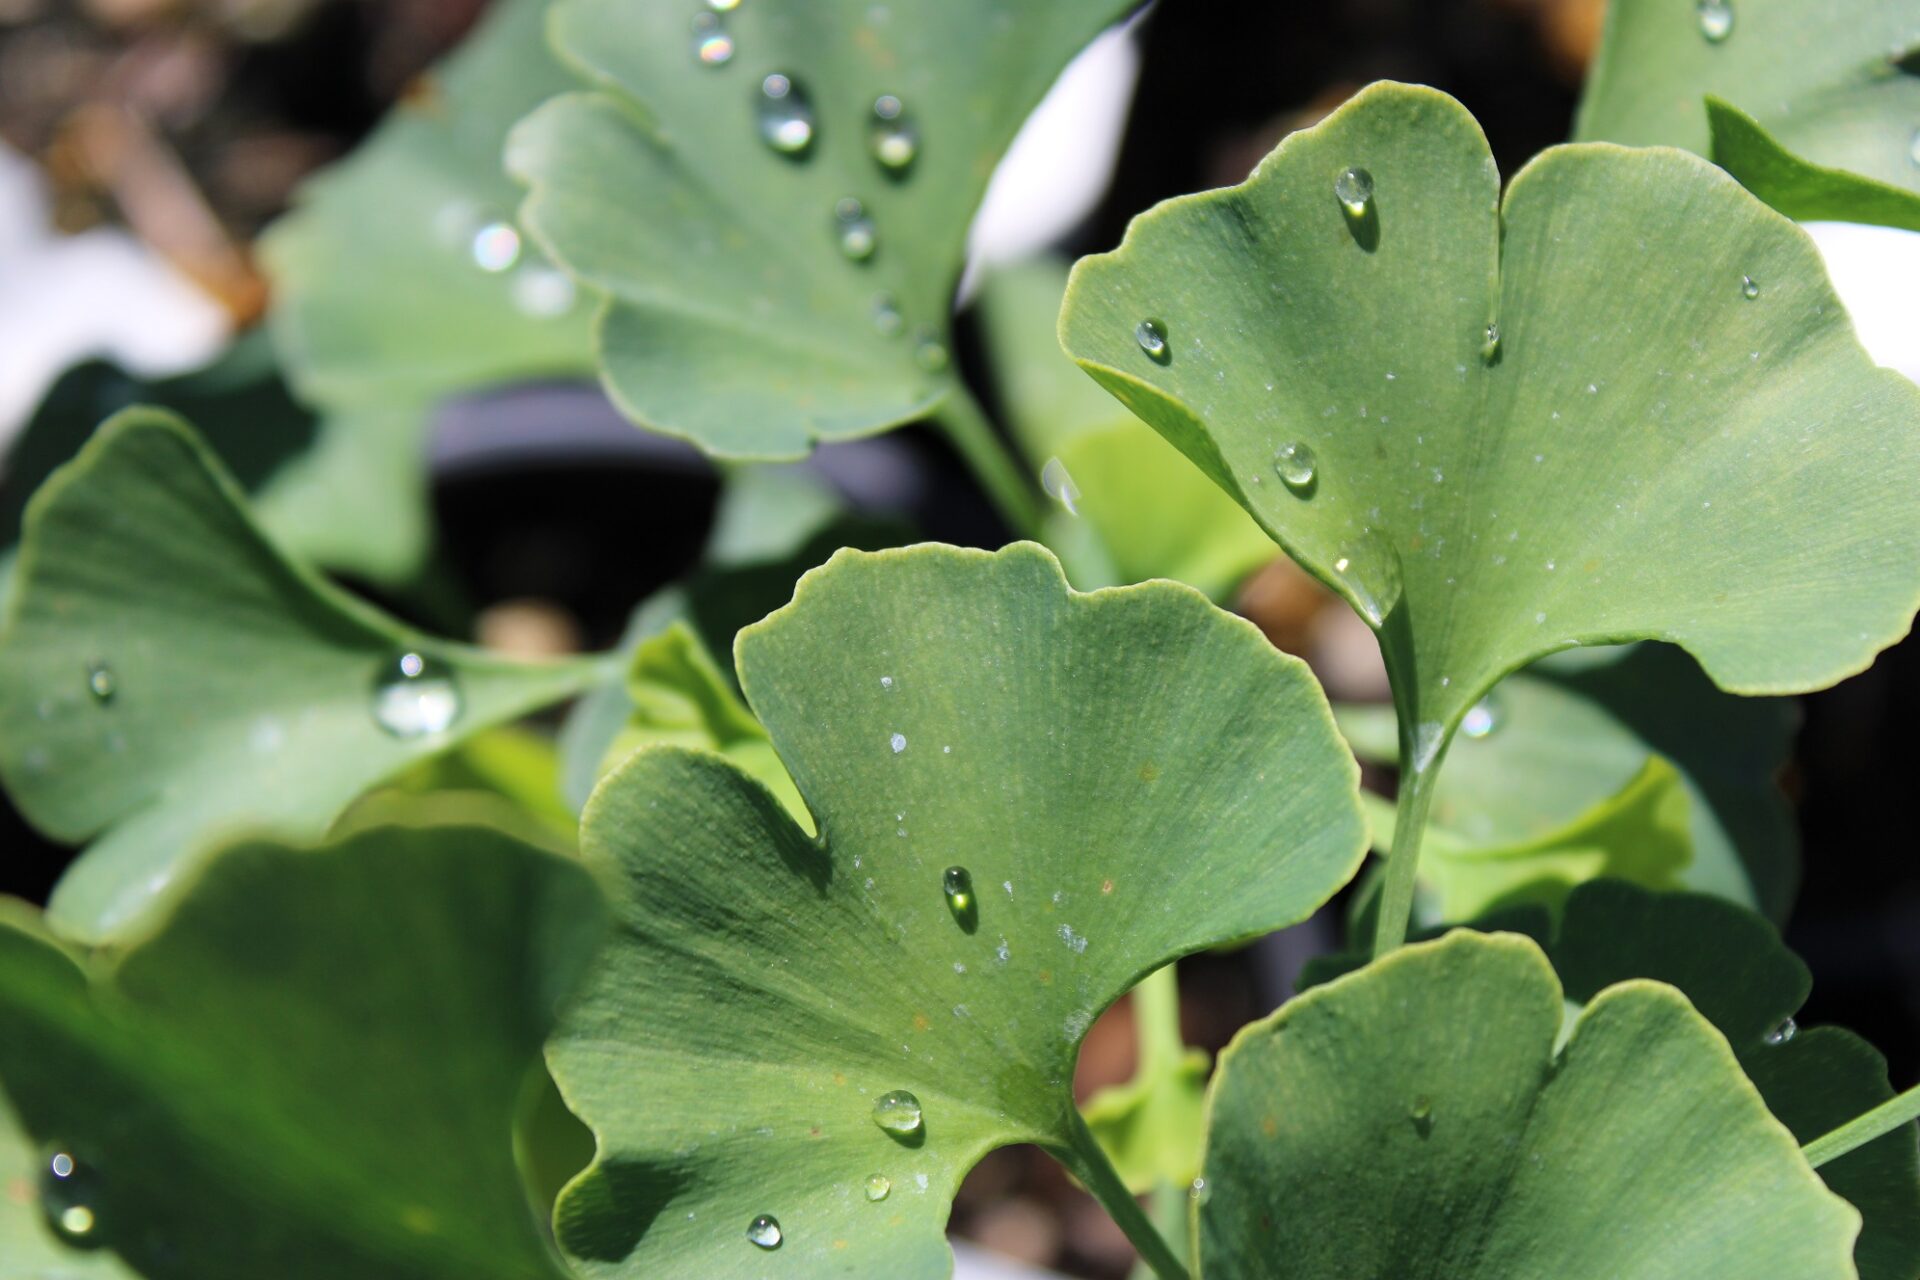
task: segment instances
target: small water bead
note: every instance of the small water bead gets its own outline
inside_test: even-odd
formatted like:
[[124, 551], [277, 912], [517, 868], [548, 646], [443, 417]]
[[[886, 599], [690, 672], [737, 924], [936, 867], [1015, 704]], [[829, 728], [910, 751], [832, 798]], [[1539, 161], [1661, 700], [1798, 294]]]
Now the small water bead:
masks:
[[1409, 1116], [1417, 1132], [1424, 1138], [1431, 1133], [1433, 1126], [1433, 1105], [1431, 1099], [1423, 1094], [1415, 1098], [1409, 1110]]
[[1364, 168], [1353, 167], [1345, 170], [1335, 181], [1334, 191], [1347, 215], [1354, 218], [1364, 217], [1369, 211], [1374, 193], [1374, 184], [1371, 174]]
[[872, 258], [877, 247], [877, 232], [874, 222], [867, 214], [861, 200], [847, 196], [836, 203], [834, 213], [838, 243], [843, 255], [852, 261], [863, 262]]
[[86, 675], [87, 690], [94, 701], [103, 705], [113, 700], [117, 687], [116, 679], [109, 667], [103, 662], [97, 660], [88, 664]]
[[1490, 323], [1485, 327], [1481, 355], [1483, 361], [1490, 364], [1498, 360], [1501, 350], [1502, 334], [1498, 323]]
[[731, 62], [736, 51], [734, 41], [719, 18], [714, 13], [704, 12], [696, 15], [692, 23], [693, 47], [696, 59], [704, 66], [718, 68]]
[[1495, 731], [1500, 723], [1500, 709], [1491, 694], [1474, 704], [1463, 718], [1460, 729], [1463, 736], [1472, 739], [1483, 739]]
[[1273, 466], [1276, 473], [1288, 489], [1297, 494], [1311, 490], [1317, 477], [1317, 459], [1310, 446], [1300, 442], [1292, 442], [1282, 446], [1274, 455]]
[[96, 1170], [66, 1149], [55, 1149], [43, 1154], [38, 1190], [42, 1211], [49, 1226], [62, 1241], [75, 1248], [97, 1248], [103, 1243], [99, 1230], [99, 1177]]
[[760, 87], [759, 126], [762, 138], [769, 147], [783, 155], [800, 156], [810, 148], [814, 135], [814, 119], [810, 101], [800, 85], [787, 75], [775, 72], [764, 77]]
[[889, 737], [889, 743], [892, 753], [897, 754], [904, 752], [907, 746], [907, 740], [904, 734], [896, 732]]
[[452, 727], [462, 711], [463, 700], [452, 668], [416, 652], [408, 651], [387, 662], [376, 674], [372, 692], [372, 715], [381, 728], [398, 738], [409, 739], [442, 733]]
[[1158, 320], [1149, 318], [1139, 321], [1135, 330], [1135, 338], [1142, 351], [1154, 360], [1164, 360], [1170, 351], [1164, 327]]
[[1735, 16], [1730, 0], [1699, 0], [1696, 9], [1698, 24], [1702, 35], [1708, 42], [1717, 44], [1727, 39], [1733, 29]]
[[922, 1107], [916, 1096], [908, 1090], [892, 1090], [876, 1099], [873, 1110], [873, 1119], [877, 1126], [890, 1133], [901, 1135], [911, 1135], [920, 1131], [923, 1121]]
[[782, 1230], [777, 1220], [772, 1215], [762, 1214], [755, 1217], [746, 1230], [747, 1240], [762, 1249], [771, 1250], [779, 1248], [784, 1239]]
[[910, 168], [917, 157], [919, 141], [917, 130], [905, 116], [904, 106], [898, 96], [887, 94], [876, 99], [873, 108], [874, 121], [871, 134], [872, 152], [877, 163], [891, 173], [900, 174]]
[[500, 220], [487, 224], [474, 234], [470, 248], [472, 261], [484, 271], [495, 274], [505, 272], [516, 264], [521, 255], [522, 243], [518, 231], [510, 224]]
[[1754, 300], [1759, 296], [1760, 288], [1757, 282], [1750, 276], [1744, 276], [1742, 283], [1742, 295], [1748, 300]]
[[1764, 1042], [1768, 1047], [1779, 1047], [1795, 1039], [1799, 1030], [1795, 1018], [1789, 1017], [1765, 1035]]
[[1188, 1190], [1189, 1198], [1196, 1203], [1205, 1204], [1211, 1195], [1212, 1188], [1208, 1180], [1203, 1176], [1193, 1178]]
[[877, 1202], [884, 1201], [889, 1196], [892, 1184], [888, 1177], [879, 1173], [874, 1173], [865, 1180], [865, 1192], [867, 1200], [871, 1202]]
[[1050, 457], [1043, 466], [1040, 477], [1043, 490], [1063, 507], [1069, 515], [1078, 516], [1077, 504], [1080, 497], [1080, 490], [1065, 466], [1058, 457]]
[[563, 272], [544, 264], [528, 263], [515, 274], [511, 288], [514, 303], [518, 310], [532, 318], [548, 319], [564, 315], [573, 309], [576, 301], [576, 288], [571, 278]]
[[945, 371], [950, 361], [950, 354], [945, 344], [934, 330], [928, 327], [922, 327], [915, 334], [915, 359], [922, 369], [930, 373], [939, 373]]
[[972, 910], [974, 904], [973, 887], [970, 874], [966, 868], [959, 866], [949, 866], [942, 875], [942, 889], [949, 907], [956, 915], [963, 915]]
[[889, 293], [876, 295], [873, 301], [871, 314], [875, 329], [883, 335], [891, 337], [900, 334], [904, 328], [904, 319], [897, 302]]

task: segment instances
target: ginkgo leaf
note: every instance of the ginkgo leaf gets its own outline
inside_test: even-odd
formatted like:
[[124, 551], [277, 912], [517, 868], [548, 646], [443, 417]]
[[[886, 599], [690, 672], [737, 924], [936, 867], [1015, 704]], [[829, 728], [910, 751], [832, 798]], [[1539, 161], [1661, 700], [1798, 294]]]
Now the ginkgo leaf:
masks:
[[1579, 110], [1575, 134], [1581, 140], [1677, 146], [1708, 156], [1782, 213], [1800, 220], [1832, 219], [1920, 229], [1920, 80], [1914, 73], [1920, 50], [1920, 19], [1903, 0], [1829, 0], [1813, 6], [1796, 0], [1617, 0], [1609, 5], [1603, 38]]
[[561, 1241], [584, 1275], [805, 1275], [946, 1276], [951, 1263], [943, 1228], [961, 1176], [991, 1148], [1031, 1141], [1058, 1155], [1177, 1274], [1074, 1111], [1070, 1080], [1078, 1044], [1094, 1017], [1132, 984], [1180, 954], [1301, 919], [1353, 873], [1364, 842], [1353, 766], [1304, 667], [1189, 589], [1169, 582], [1074, 595], [1045, 551], [1021, 543], [995, 555], [934, 546], [874, 554], [844, 552], [802, 581], [793, 603], [739, 637], [739, 676], [820, 831], [810, 839], [767, 790], [715, 755], [663, 746], [639, 751], [603, 780], [585, 812], [581, 854], [612, 892], [618, 933], [555, 1037], [548, 1057], [566, 1100], [598, 1136], [597, 1161], [562, 1197], [556, 1215]]
[[[1794, 818], [1777, 778], [1788, 760], [1799, 715], [1790, 700], [1737, 698], [1715, 688], [1689, 656], [1673, 646], [1646, 644], [1620, 648], [1587, 648], [1556, 655], [1508, 678], [1469, 713], [1434, 790], [1429, 828], [1444, 830], [1455, 849], [1509, 846], [1539, 840], [1616, 796], [1658, 754], [1679, 772], [1684, 785], [1692, 857], [1680, 872], [1683, 885], [1755, 908], [1777, 922], [1784, 921], [1793, 899], [1799, 862]], [[1355, 752], [1365, 761], [1390, 765], [1398, 759], [1397, 727], [1390, 707], [1342, 706], [1335, 713]]]
[[[38, 1149], [67, 1157], [33, 1188], [71, 1241], [116, 1253], [148, 1280], [551, 1278], [566, 1276], [515, 1161], [514, 1118], [541, 1082], [540, 1048], [559, 1006], [605, 933], [606, 911], [593, 881], [574, 863], [478, 826], [381, 826], [315, 849], [249, 841], [226, 849], [176, 889], [154, 931], [128, 946], [89, 955], [68, 950], [19, 913], [0, 922], [0, 1083]], [[16, 1240], [0, 1233], [7, 1275], [16, 1276]]]
[[[1347, 598], [1379, 632], [1401, 725], [1404, 805], [1428, 802], [1436, 766], [1462, 716], [1508, 671], [1560, 648], [1649, 637], [1681, 644], [1723, 689], [1774, 694], [1822, 686], [1860, 669], [1910, 627], [1920, 588], [1920, 389], [1872, 363], [1857, 342], [1810, 239], [1709, 164], [1682, 151], [1586, 145], [1552, 148], [1528, 164], [1501, 200], [1498, 173], [1480, 130], [1458, 102], [1431, 90], [1383, 84], [1285, 141], [1242, 187], [1172, 201], [1136, 219], [1121, 249], [1078, 265], [1061, 321], [1064, 343], [1090, 373], [1203, 467], [1306, 567]], [[1412, 854], [1390, 868], [1382, 946], [1405, 921]]]
[[1562, 993], [1544, 954], [1527, 938], [1462, 931], [1394, 953], [1358, 972], [1298, 997], [1271, 1018], [1243, 1030], [1223, 1056], [1211, 1093], [1204, 1195], [1196, 1214], [1203, 1274], [1228, 1277], [1269, 1275], [1277, 1258], [1296, 1280], [1349, 1280], [1357, 1275], [1462, 1280], [1633, 1276], [1634, 1280], [1851, 1280], [1859, 1215], [1826, 1188], [1740, 1071], [1725, 1039], [1673, 988], [1639, 979], [1610, 987], [1591, 999], [1561, 1050]]
[[572, 273], [608, 296], [596, 326], [601, 373], [615, 401], [636, 421], [728, 457], [794, 457], [821, 441], [866, 434], [931, 414], [964, 395], [951, 364], [948, 314], [970, 220], [1002, 151], [1058, 73], [1083, 45], [1131, 6], [1127, 0], [980, 0], [960, 6], [943, 0], [828, 0], [728, 6], [724, 12], [611, 0], [564, 0], [553, 9], [555, 47], [600, 87], [547, 103], [512, 135], [508, 165], [532, 187], [522, 214], [527, 226]]
[[93, 842], [55, 889], [49, 917], [70, 936], [94, 941], [127, 927], [179, 868], [217, 836], [249, 828], [315, 836], [366, 787], [476, 732], [572, 695], [605, 675], [600, 659], [529, 664], [427, 637], [384, 616], [284, 556], [256, 527], [230, 477], [180, 421], [158, 411], [130, 410], [104, 425], [78, 457], [52, 477], [31, 503], [0, 649], [0, 777], [23, 816], [55, 840]]
[[[521, 193], [503, 169], [502, 152], [509, 127], [535, 105], [577, 83], [548, 53], [543, 37], [546, 0], [502, 0], [458, 52], [421, 78], [365, 145], [302, 188], [292, 211], [263, 238], [264, 257], [276, 284], [272, 333], [300, 392], [323, 405], [427, 405], [440, 396], [517, 378], [587, 373], [593, 367], [587, 327], [591, 308], [568, 278], [524, 240], [513, 215]], [[426, 418], [422, 407], [406, 432], [419, 448]]]

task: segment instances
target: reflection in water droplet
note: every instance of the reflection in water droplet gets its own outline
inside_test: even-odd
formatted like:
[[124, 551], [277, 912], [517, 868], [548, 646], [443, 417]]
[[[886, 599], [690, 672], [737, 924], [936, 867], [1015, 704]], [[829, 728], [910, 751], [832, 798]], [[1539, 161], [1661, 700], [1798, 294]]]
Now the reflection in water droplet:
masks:
[[442, 733], [452, 727], [462, 711], [462, 697], [452, 667], [410, 650], [389, 661], [377, 672], [372, 689], [372, 715], [380, 727], [397, 738], [408, 739]]
[[1317, 474], [1317, 461], [1313, 449], [1301, 442], [1293, 442], [1282, 446], [1274, 455], [1273, 466], [1276, 473], [1288, 489], [1297, 494], [1303, 494], [1313, 489]]
[[871, 1202], [877, 1202], [885, 1200], [891, 1192], [891, 1179], [880, 1173], [874, 1173], [867, 1178], [865, 1184], [866, 1198]]
[[1734, 14], [1730, 0], [1699, 0], [1697, 7], [1697, 16], [1700, 32], [1709, 43], [1720, 43], [1730, 35], [1734, 25]]
[[709, 67], [720, 67], [730, 62], [735, 54], [735, 43], [719, 18], [714, 13], [701, 13], [696, 15], [692, 23], [693, 47], [696, 59], [702, 64]]
[[1764, 1042], [1768, 1047], [1778, 1047], [1792, 1041], [1797, 1035], [1799, 1030], [1795, 1018], [1789, 1017], [1765, 1035]]
[[904, 107], [899, 97], [889, 94], [877, 98], [873, 107], [874, 120], [871, 135], [871, 145], [874, 158], [884, 169], [897, 174], [906, 172], [918, 156], [918, 132], [906, 117]]
[[875, 1124], [890, 1133], [910, 1135], [920, 1131], [924, 1119], [920, 1102], [914, 1094], [906, 1090], [892, 1090], [876, 1099], [872, 1113]]
[[1371, 174], [1364, 168], [1353, 167], [1345, 170], [1336, 180], [1334, 186], [1335, 194], [1348, 216], [1356, 218], [1364, 217], [1369, 210], [1374, 195], [1374, 184]]
[[942, 881], [943, 891], [950, 909], [957, 915], [965, 915], [971, 911], [974, 905], [972, 881], [967, 869], [960, 866], [951, 866], [944, 871]]
[[1203, 1204], [1210, 1198], [1212, 1188], [1210, 1182], [1203, 1176], [1193, 1178], [1188, 1190], [1189, 1198], [1196, 1203]]
[[1077, 504], [1080, 496], [1080, 491], [1064, 464], [1058, 457], [1050, 457], [1043, 466], [1040, 477], [1043, 490], [1056, 501], [1071, 515], [1078, 516]]
[[867, 215], [861, 200], [847, 196], [836, 203], [834, 213], [838, 243], [844, 256], [853, 261], [860, 262], [871, 259], [877, 247], [877, 236], [874, 221]]
[[709, 9], [720, 12], [729, 12], [739, 8], [742, 0], [708, 0]]
[[38, 1189], [42, 1211], [49, 1226], [58, 1237], [70, 1246], [86, 1249], [99, 1248], [104, 1242], [100, 1230], [100, 1180], [97, 1170], [64, 1148], [55, 1148], [43, 1153]]
[[1500, 356], [1502, 336], [1498, 323], [1490, 323], [1485, 327], [1481, 352], [1483, 361], [1490, 364], [1495, 362]]
[[747, 1239], [755, 1245], [763, 1249], [770, 1250], [778, 1248], [783, 1243], [783, 1232], [777, 1220], [772, 1215], [762, 1214], [753, 1219], [746, 1231]]
[[917, 331], [915, 339], [915, 359], [922, 369], [930, 373], [940, 373], [948, 367], [950, 356], [947, 347], [934, 330], [924, 326]]
[[96, 660], [88, 664], [86, 678], [88, 692], [95, 702], [105, 704], [113, 699], [117, 686], [116, 680], [110, 668], [102, 661]]
[[1139, 347], [1151, 358], [1162, 361], [1168, 354], [1169, 350], [1164, 326], [1157, 320], [1149, 318], [1139, 321], [1135, 330], [1135, 337]]
[[1493, 695], [1489, 694], [1468, 710], [1461, 723], [1460, 732], [1466, 737], [1473, 739], [1483, 739], [1500, 727], [1500, 710]]
[[521, 239], [517, 230], [510, 224], [499, 220], [487, 224], [474, 235], [470, 249], [473, 262], [485, 272], [498, 273], [508, 270], [518, 261], [521, 253]]
[[876, 330], [886, 336], [896, 336], [904, 330], [904, 319], [897, 303], [891, 295], [883, 293], [874, 298], [872, 306], [872, 318]]
[[783, 155], [800, 156], [810, 148], [814, 134], [813, 114], [810, 101], [801, 87], [786, 74], [772, 73], [765, 77], [760, 85], [759, 126], [762, 138], [769, 147]]
[[895, 731], [889, 738], [889, 744], [893, 753], [898, 754], [904, 751], [907, 746], [907, 740], [904, 734]]
[[1757, 282], [1750, 276], [1744, 276], [1742, 283], [1742, 294], [1748, 300], [1756, 299], [1759, 295], [1760, 288]]

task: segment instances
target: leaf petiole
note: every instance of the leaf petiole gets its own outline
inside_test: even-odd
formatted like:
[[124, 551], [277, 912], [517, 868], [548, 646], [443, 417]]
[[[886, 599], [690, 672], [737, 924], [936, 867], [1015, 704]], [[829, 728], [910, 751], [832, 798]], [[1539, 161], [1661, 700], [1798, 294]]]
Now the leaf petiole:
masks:
[[1040, 510], [1033, 485], [972, 394], [964, 385], [956, 381], [931, 420], [950, 442], [1003, 519], [1018, 537], [1038, 538], [1040, 527]]
[[1189, 1280], [1189, 1270], [1154, 1225], [1151, 1218], [1122, 1181], [1077, 1110], [1069, 1110], [1070, 1144], [1052, 1149], [1053, 1155], [1099, 1200], [1132, 1243], [1144, 1261], [1161, 1280]]
[[1817, 1169], [1891, 1132], [1920, 1118], [1920, 1086], [1916, 1086], [1805, 1145], [1802, 1151], [1809, 1164]]

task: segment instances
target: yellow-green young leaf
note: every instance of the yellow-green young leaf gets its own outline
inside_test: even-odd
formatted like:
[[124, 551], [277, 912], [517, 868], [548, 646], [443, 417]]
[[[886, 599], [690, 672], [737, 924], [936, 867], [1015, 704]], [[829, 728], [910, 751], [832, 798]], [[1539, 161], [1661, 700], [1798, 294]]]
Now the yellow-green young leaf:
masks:
[[947, 318], [971, 217], [999, 157], [1052, 80], [1086, 42], [1131, 6], [1126, 0], [980, 0], [958, 5], [945, 0], [802, 0], [701, 12], [697, 6], [566, 0], [555, 5], [551, 31], [558, 51], [601, 87], [548, 102], [513, 133], [508, 166], [533, 187], [522, 212], [527, 226], [573, 274], [609, 296], [596, 330], [602, 375], [615, 400], [634, 420], [730, 457], [792, 457], [816, 441], [866, 434], [928, 414], [955, 392]]
[[[313, 850], [252, 841], [229, 848], [170, 896], [168, 914], [140, 941], [89, 957], [70, 952], [18, 917], [0, 924], [0, 1081], [37, 1149], [68, 1154], [76, 1167], [47, 1186], [58, 1208], [85, 1207], [83, 1241], [115, 1252], [148, 1280], [536, 1278], [565, 1276], [515, 1164], [513, 1128], [522, 1100], [541, 1085], [540, 1048], [561, 1002], [604, 933], [605, 905], [580, 867], [485, 828], [388, 826]], [[0, 1239], [9, 1266], [16, 1242]]]
[[[1690, 657], [1674, 646], [1647, 644], [1621, 648], [1588, 648], [1557, 655], [1503, 681], [1467, 718], [1435, 788], [1430, 824], [1451, 834], [1456, 845], [1479, 847], [1534, 842], [1612, 798], [1658, 754], [1680, 772], [1686, 792], [1692, 860], [1680, 871], [1684, 885], [1754, 908], [1777, 922], [1785, 921], [1799, 876], [1799, 855], [1793, 815], [1777, 780], [1788, 759], [1799, 715], [1790, 701], [1733, 697], [1716, 689]], [[1390, 707], [1337, 707], [1341, 728], [1362, 760], [1386, 764], [1398, 760], [1397, 727]]]
[[1282, 144], [1241, 187], [1172, 201], [1136, 219], [1122, 248], [1077, 267], [1062, 320], [1066, 345], [1088, 371], [1201, 465], [1306, 567], [1348, 598], [1379, 631], [1415, 770], [1429, 769], [1462, 716], [1505, 672], [1556, 649], [1653, 635], [1687, 647], [1719, 686], [1741, 693], [1779, 693], [1821, 686], [1859, 669], [1909, 628], [1920, 588], [1920, 390], [1866, 357], [1807, 237], [1706, 162], [1679, 151], [1576, 145], [1543, 152], [1500, 195], [1498, 173], [1480, 130], [1459, 103], [1432, 90], [1381, 84]]
[[[520, 192], [502, 169], [502, 148], [510, 124], [538, 103], [576, 83], [549, 55], [543, 39], [545, 0], [502, 0], [466, 44], [420, 81], [362, 148], [300, 190], [294, 211], [268, 231], [263, 249], [276, 285], [273, 333], [297, 388], [320, 404], [425, 406], [439, 396], [509, 379], [591, 370], [587, 302], [575, 298], [575, 285], [522, 236], [514, 215]], [[426, 420], [424, 406], [406, 424], [405, 433], [418, 450]]]
[[[1306, 670], [1190, 589], [1166, 582], [1074, 595], [1045, 551], [1024, 543], [993, 555], [932, 546], [875, 554], [844, 552], [802, 581], [793, 603], [739, 637], [741, 682], [818, 826], [810, 839], [767, 790], [715, 755], [662, 746], [638, 752], [600, 784], [583, 820], [583, 857], [612, 889], [618, 933], [552, 1042], [548, 1056], [565, 1098], [599, 1138], [596, 1163], [562, 1195], [556, 1218], [563, 1245], [586, 1275], [945, 1277], [952, 1265], [943, 1230], [959, 1180], [986, 1151], [1019, 1141], [1041, 1144], [1106, 1193], [1126, 1199], [1086, 1135], [1070, 1095], [1074, 1055], [1091, 1020], [1132, 984], [1178, 955], [1301, 919], [1352, 875], [1364, 843], [1353, 765]], [[902, 1089], [916, 1098], [919, 1122], [891, 1132], [876, 1122], [876, 1103]], [[763, 1214], [779, 1225], [777, 1253], [748, 1237]]]
[[424, 636], [363, 605], [279, 552], [252, 521], [231, 478], [179, 420], [158, 411], [130, 410], [104, 425], [78, 457], [54, 475], [31, 503], [0, 649], [0, 777], [24, 817], [55, 840], [93, 842], [54, 891], [49, 916], [68, 935], [94, 941], [126, 928], [180, 867], [214, 838], [249, 827], [315, 836], [366, 787], [470, 735], [576, 693], [599, 677], [596, 661], [527, 664]]
[[[1420, 882], [1425, 890], [1422, 913], [1442, 922], [1470, 921], [1497, 910], [1534, 903], [1557, 910], [1576, 886], [1603, 876], [1655, 889], [1678, 889], [1692, 856], [1688, 795], [1680, 775], [1661, 757], [1651, 757], [1618, 793], [1605, 799], [1560, 828], [1514, 844], [1478, 843], [1435, 823], [1429, 825], [1420, 866]], [[1368, 807], [1375, 849], [1384, 852], [1392, 846], [1396, 816], [1392, 804], [1370, 796]]]
[[[1273, 557], [1274, 548], [1262, 530], [1196, 467], [1089, 381], [1060, 350], [1056, 330], [1067, 270], [1050, 260], [994, 272], [981, 291], [980, 306], [1001, 400], [1016, 440], [1036, 473], [1048, 479], [1057, 503], [1073, 508], [1051, 514], [1047, 537], [1080, 586], [1109, 585], [1089, 580], [1107, 569], [1113, 582], [1137, 582], [1161, 576], [1185, 582], [1218, 599], [1229, 595], [1249, 571]], [[1076, 537], [1090, 537], [1098, 543], [1097, 561], [1083, 566]], [[1057, 459], [1058, 471], [1047, 472], [1049, 462]]]
[[1224, 1055], [1211, 1094], [1204, 1197], [1197, 1212], [1200, 1263], [1209, 1278], [1269, 1275], [1278, 1258], [1296, 1280], [1391, 1276], [1399, 1280], [1534, 1280], [1539, 1277], [1652, 1280], [1851, 1280], [1859, 1215], [1825, 1188], [1743, 1075], [1725, 1040], [1673, 988], [1637, 979], [1596, 995], [1558, 1053], [1563, 995], [1544, 954], [1527, 938], [1459, 931], [1439, 941], [1403, 948], [1368, 968], [1296, 998], [1270, 1019], [1246, 1029]]
[[1920, 49], [1920, 14], [1900, 0], [1614, 0], [1577, 118], [1575, 135], [1581, 140], [1682, 147], [1713, 159], [1769, 204], [1795, 219], [1869, 222], [1920, 230], [1920, 79], [1913, 74]]

